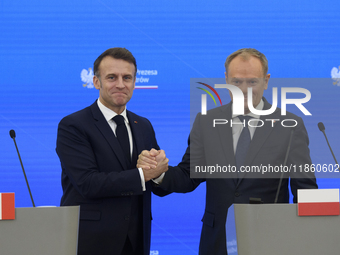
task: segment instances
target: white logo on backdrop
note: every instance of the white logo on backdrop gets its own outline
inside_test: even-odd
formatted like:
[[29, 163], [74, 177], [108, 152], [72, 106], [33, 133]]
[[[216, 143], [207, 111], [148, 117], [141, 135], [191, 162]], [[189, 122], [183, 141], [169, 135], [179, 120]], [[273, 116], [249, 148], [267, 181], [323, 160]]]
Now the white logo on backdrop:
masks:
[[84, 69], [81, 71], [80, 76], [83, 83], [84, 81], [83, 87], [85, 87], [90, 88], [88, 89], [94, 88], [93, 81], [93, 76], [94, 76], [92, 68], [88, 68], [88, 70]]
[[150, 85], [150, 78], [154, 77], [158, 75], [158, 71], [156, 70], [143, 70], [137, 69], [136, 85], [135, 88], [138, 89], [157, 89], [158, 87], [158, 85]]
[[[338, 68], [334, 67], [333, 67], [331, 71], [331, 76], [334, 81], [333, 84], [334, 85], [340, 86], [340, 72]], [[340, 66], [339, 67], [340, 69]]]

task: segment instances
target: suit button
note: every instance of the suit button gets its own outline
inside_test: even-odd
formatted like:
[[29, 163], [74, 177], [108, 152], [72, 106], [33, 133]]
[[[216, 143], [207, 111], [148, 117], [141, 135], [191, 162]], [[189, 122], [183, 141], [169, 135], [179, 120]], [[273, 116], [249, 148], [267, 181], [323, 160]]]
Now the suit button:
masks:
[[129, 220], [129, 215], [127, 215], [123, 218], [127, 221]]
[[240, 195], [241, 194], [237, 192], [233, 195], [235, 195], [235, 197], [239, 197]]

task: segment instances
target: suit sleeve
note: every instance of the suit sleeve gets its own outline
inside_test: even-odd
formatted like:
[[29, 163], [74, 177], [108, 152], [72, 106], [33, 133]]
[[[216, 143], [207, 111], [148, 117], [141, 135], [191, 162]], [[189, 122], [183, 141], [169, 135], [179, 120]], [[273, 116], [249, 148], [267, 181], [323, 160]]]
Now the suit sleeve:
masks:
[[201, 162], [204, 158], [204, 147], [201, 139], [200, 128], [199, 124], [200, 120], [199, 115], [195, 119], [192, 130], [188, 139], [188, 146], [183, 157], [181, 162], [177, 166], [173, 167], [169, 167], [169, 170], [165, 174], [163, 181], [160, 186], [162, 188], [170, 192], [185, 193], [193, 191], [205, 179], [198, 179], [190, 178], [190, 165], [204, 165], [205, 163]]
[[67, 117], [60, 122], [58, 127], [57, 144], [56, 150], [61, 162], [62, 170], [62, 182], [64, 193], [73, 192], [72, 186], [83, 197], [89, 199], [96, 199], [106, 197], [135, 195], [142, 194], [142, 189], [140, 176], [137, 168], [133, 169], [123, 169], [115, 157], [108, 144], [103, 141], [95, 131], [85, 127], [84, 123], [77, 122], [73, 118]]
[[314, 173], [310, 171], [304, 171], [305, 167], [309, 168], [312, 163], [310, 156], [309, 146], [309, 140], [308, 136], [307, 131], [301, 118], [298, 118], [298, 124], [294, 132], [292, 140], [291, 149], [288, 160], [287, 165], [295, 167], [296, 172], [291, 173], [290, 177], [291, 179], [290, 181], [291, 191], [293, 195], [293, 202], [296, 203], [297, 201], [297, 189], [317, 189], [318, 187]]

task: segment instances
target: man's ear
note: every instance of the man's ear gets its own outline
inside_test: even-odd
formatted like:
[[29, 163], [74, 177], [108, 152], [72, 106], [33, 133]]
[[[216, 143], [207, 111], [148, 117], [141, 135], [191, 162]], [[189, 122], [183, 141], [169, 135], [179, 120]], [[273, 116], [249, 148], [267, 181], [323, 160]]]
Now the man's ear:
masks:
[[93, 75], [93, 83], [95, 87], [95, 88], [99, 90], [101, 87], [100, 79], [95, 75], [94, 77]]

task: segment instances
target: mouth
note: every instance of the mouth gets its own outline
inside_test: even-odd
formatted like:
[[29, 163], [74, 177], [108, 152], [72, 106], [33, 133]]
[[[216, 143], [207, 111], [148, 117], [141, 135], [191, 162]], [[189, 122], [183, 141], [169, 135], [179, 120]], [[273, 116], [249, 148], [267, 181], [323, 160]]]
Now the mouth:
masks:
[[126, 95], [126, 93], [124, 92], [113, 92], [114, 95]]

